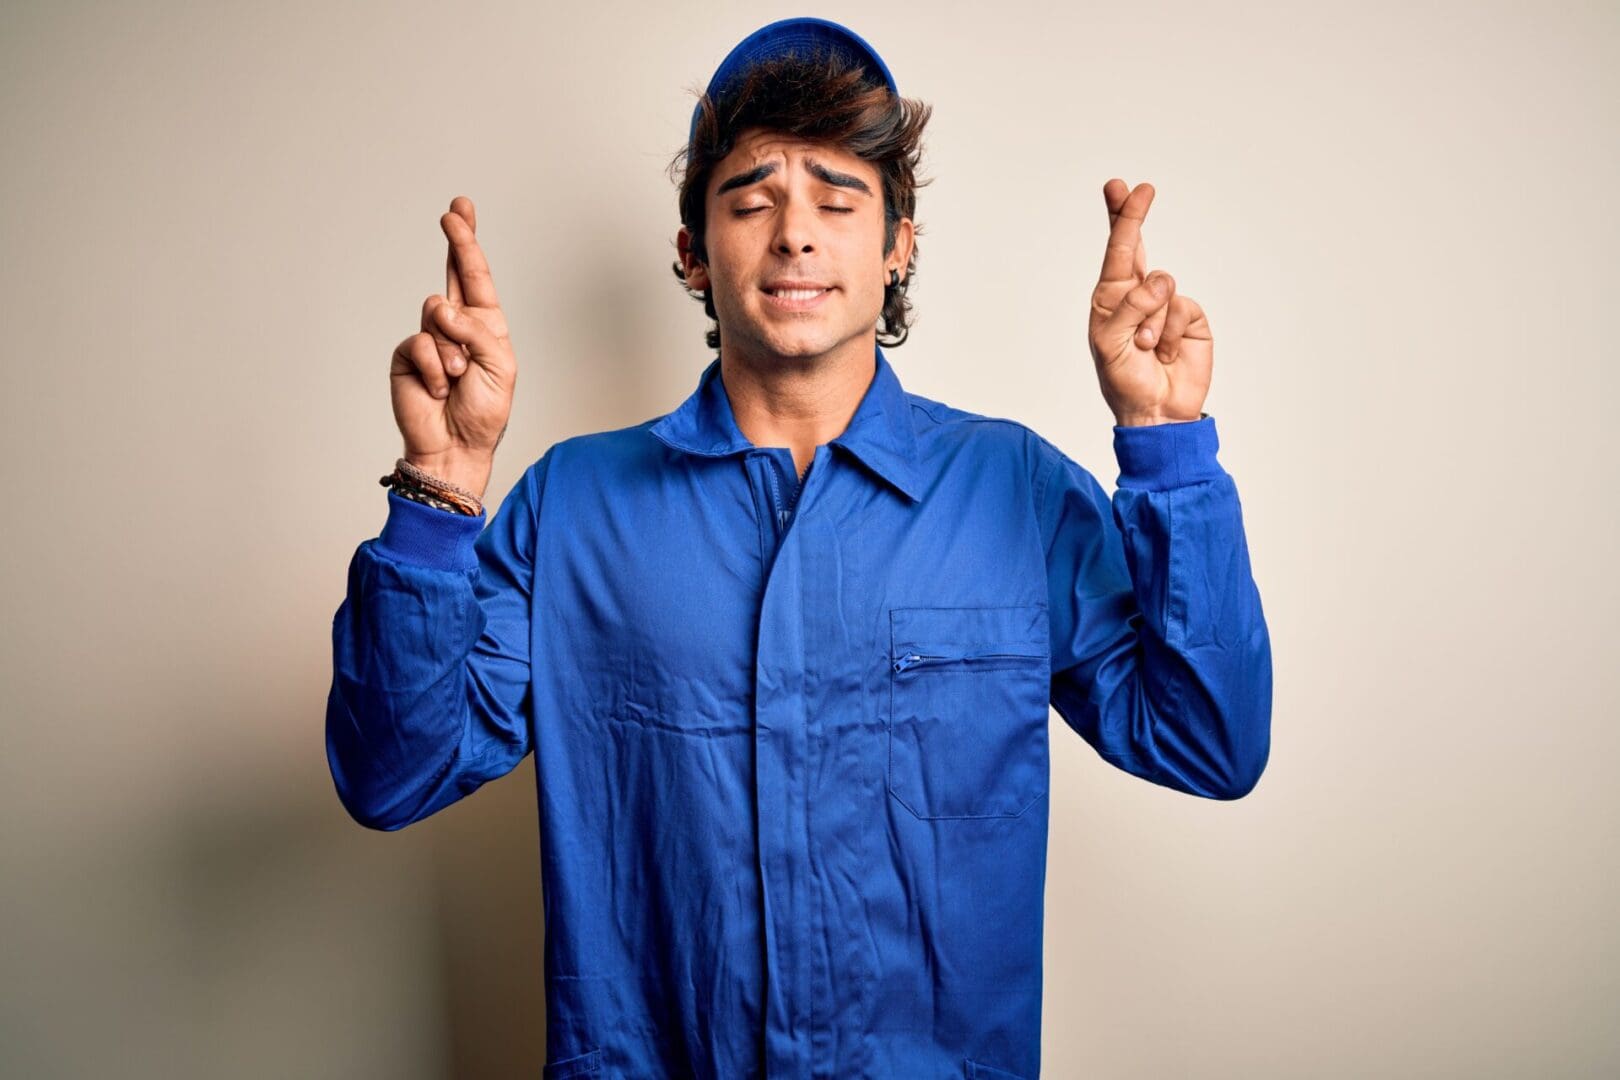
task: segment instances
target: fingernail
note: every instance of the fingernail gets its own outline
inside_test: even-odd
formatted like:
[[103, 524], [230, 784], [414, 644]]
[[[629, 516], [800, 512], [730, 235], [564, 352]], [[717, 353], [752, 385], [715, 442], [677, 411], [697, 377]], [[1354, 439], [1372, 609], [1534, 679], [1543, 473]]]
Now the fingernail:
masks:
[[434, 396], [441, 399], [447, 397], [449, 391], [448, 387], [439, 387], [434, 390]]
[[1163, 296], [1166, 289], [1165, 279], [1161, 276], [1157, 276], [1152, 279], [1151, 289], [1156, 296]]
[[1144, 327], [1142, 330], [1142, 337], [1147, 341], [1151, 342], [1154, 337], [1154, 330], [1150, 327]]

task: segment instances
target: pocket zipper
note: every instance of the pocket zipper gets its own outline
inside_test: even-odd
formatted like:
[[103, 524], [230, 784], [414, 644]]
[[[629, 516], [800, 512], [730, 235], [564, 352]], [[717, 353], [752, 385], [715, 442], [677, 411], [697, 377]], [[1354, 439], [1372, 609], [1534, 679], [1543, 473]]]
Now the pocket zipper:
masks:
[[992, 652], [988, 653], [956, 654], [930, 654], [908, 653], [893, 661], [893, 670], [898, 673], [923, 664], [1003, 658], [1043, 659], [1045, 654], [1008, 652]]

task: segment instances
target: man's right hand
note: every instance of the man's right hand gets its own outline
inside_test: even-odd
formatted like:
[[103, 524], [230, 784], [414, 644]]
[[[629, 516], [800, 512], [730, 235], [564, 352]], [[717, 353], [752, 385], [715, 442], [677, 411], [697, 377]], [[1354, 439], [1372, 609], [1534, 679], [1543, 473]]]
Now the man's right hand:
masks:
[[459, 195], [439, 222], [450, 244], [446, 267], [446, 295], [429, 295], [421, 306], [421, 330], [403, 340], [393, 353], [390, 372], [391, 394], [395, 418], [404, 439], [404, 456], [411, 464], [482, 497], [489, 481], [495, 449], [504, 433], [512, 406], [517, 371], [515, 357], [489, 268], [475, 237], [476, 217], [472, 201]]

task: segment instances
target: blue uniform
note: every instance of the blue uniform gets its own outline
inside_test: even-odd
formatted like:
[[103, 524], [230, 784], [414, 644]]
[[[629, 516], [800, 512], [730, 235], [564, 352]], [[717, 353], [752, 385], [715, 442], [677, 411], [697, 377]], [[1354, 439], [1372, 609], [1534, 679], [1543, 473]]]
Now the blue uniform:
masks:
[[630, 427], [562, 439], [526, 469], [488, 522], [389, 495], [382, 534], [358, 545], [334, 622], [334, 672], [325, 727], [329, 762], [341, 802], [361, 824], [390, 831], [424, 818], [534, 755], [542, 853], [548, 1077], [918, 1077], [1032, 1080], [1039, 1072], [1050, 706], [1109, 763], [1159, 785], [1207, 799], [1235, 799], [1251, 791], [1268, 761], [1271, 699], [1270, 646], [1232, 477], [1218, 464], [1214, 418], [1113, 430], [1120, 475], [1112, 500], [1092, 475], [1022, 423], [967, 412], [905, 391], [880, 348], [871, 382], [844, 433], [817, 448], [801, 481], [787, 447], [754, 447], [737, 427], [715, 359], [675, 411]]

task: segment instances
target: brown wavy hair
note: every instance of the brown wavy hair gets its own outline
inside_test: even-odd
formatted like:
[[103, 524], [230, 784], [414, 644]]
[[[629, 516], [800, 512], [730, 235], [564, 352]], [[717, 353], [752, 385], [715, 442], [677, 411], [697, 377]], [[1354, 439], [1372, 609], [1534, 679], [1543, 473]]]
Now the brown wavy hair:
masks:
[[[898, 96], [852, 61], [833, 51], [791, 52], [752, 67], [744, 81], [723, 95], [718, 106], [707, 92], [699, 94], [699, 117], [692, 138], [671, 161], [670, 174], [679, 186], [680, 221], [692, 234], [693, 256], [705, 264], [706, 191], [715, 166], [731, 152], [740, 133], [758, 127], [817, 142], [833, 144], [872, 164], [881, 177], [885, 217], [884, 254], [892, 252], [900, 219], [915, 216], [916, 190], [931, 181], [917, 177], [922, 151], [921, 137], [932, 110], [926, 103]], [[905, 342], [911, 321], [911, 304], [906, 294], [915, 274], [916, 244], [899, 285], [886, 285], [878, 343], [894, 347]], [[679, 260], [672, 269], [689, 294], [703, 302], [706, 313], [714, 323], [705, 336], [709, 349], [720, 348], [718, 317], [709, 290], [692, 290]]]

